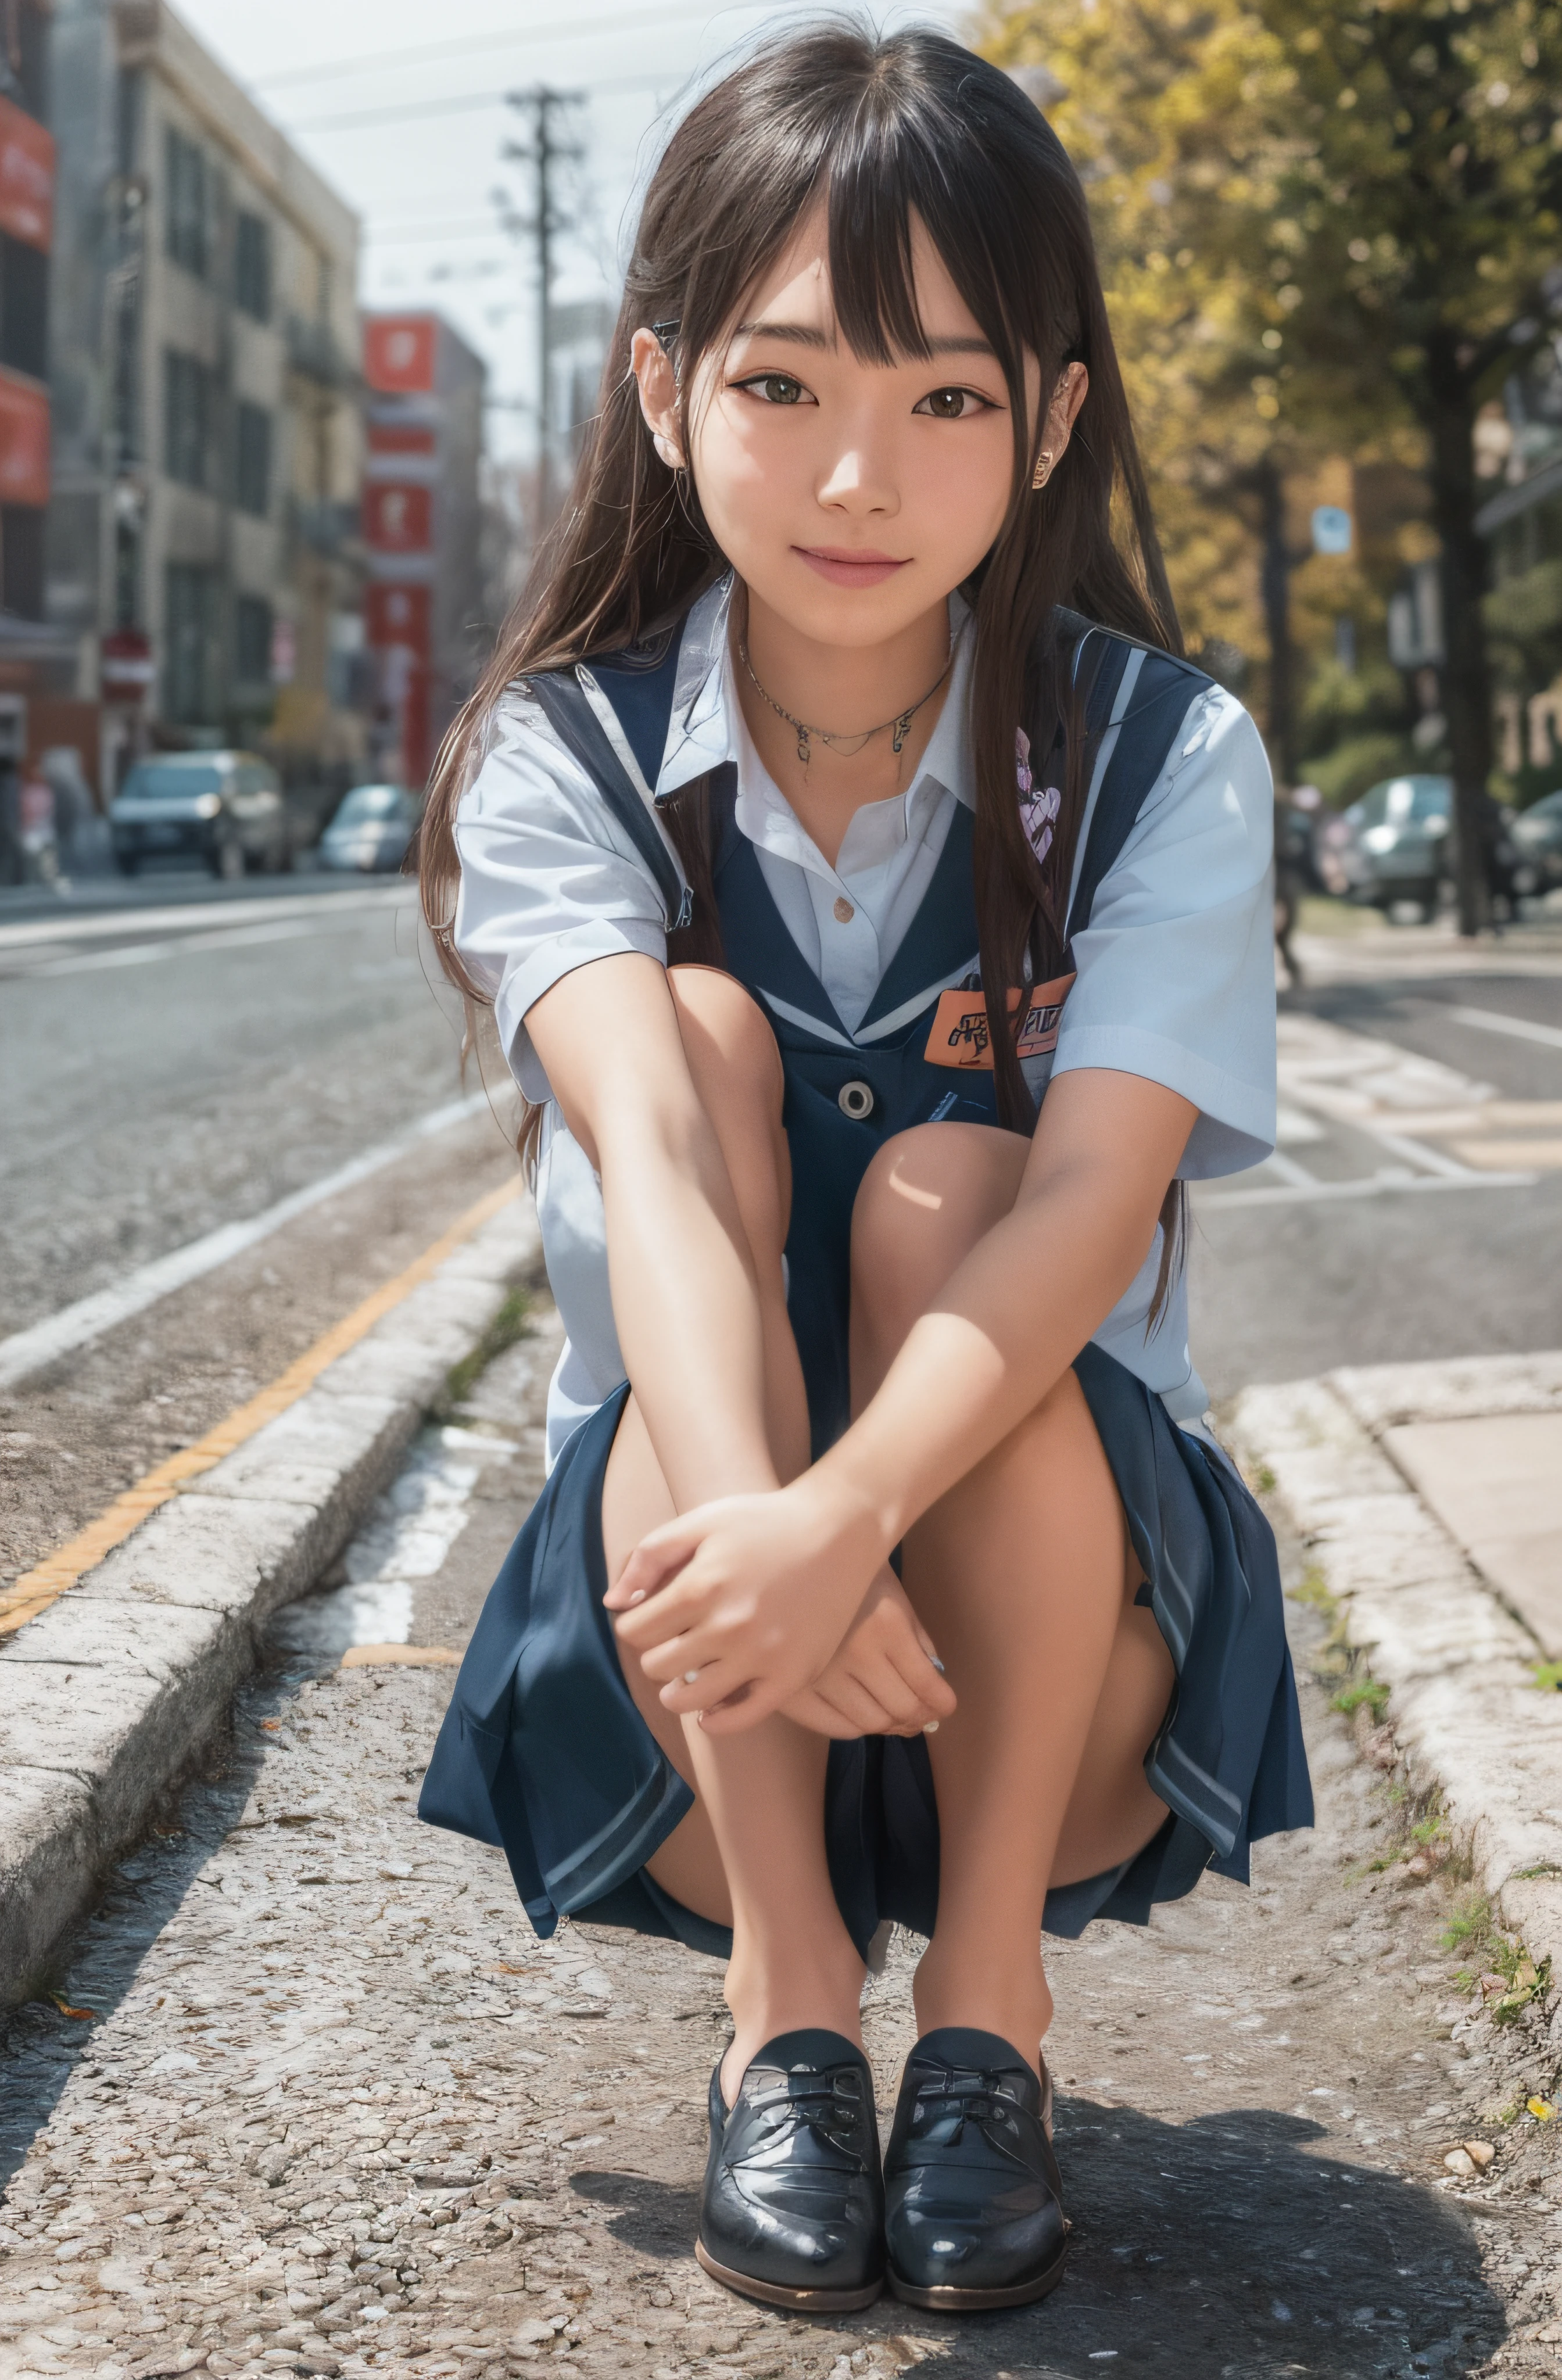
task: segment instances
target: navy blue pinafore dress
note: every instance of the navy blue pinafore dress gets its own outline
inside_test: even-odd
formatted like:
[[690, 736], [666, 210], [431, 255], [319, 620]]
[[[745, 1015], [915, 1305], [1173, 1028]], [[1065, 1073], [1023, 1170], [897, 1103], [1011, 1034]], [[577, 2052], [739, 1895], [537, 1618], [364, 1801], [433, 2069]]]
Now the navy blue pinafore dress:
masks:
[[[608, 1615], [600, 1497], [627, 1384], [568, 1439], [479, 1617], [424, 1782], [418, 1810], [423, 1819], [503, 1848], [532, 1927], [551, 1936], [560, 1914], [640, 1929], [726, 1957], [729, 1933], [671, 1899], [643, 1865], [693, 1801], [645, 1725], [625, 1684]], [[1252, 1840], [1312, 1823], [1312, 1807], [1272, 1532], [1235, 1468], [1213, 1443], [1173, 1424], [1159, 1398], [1105, 1350], [1087, 1344], [1073, 1366], [1117, 1485], [1152, 1608], [1178, 1672], [1173, 1698], [1143, 1767], [1169, 1815], [1149, 1846], [1119, 1867], [1046, 1895], [1045, 1929], [1072, 1937], [1095, 1915], [1144, 1924], [1154, 1902], [1186, 1895], [1205, 1868], [1246, 1882]], [[783, 1060], [794, 1198], [787, 1242], [788, 1305], [804, 1372], [816, 1454], [847, 1427], [850, 1216], [858, 1187], [875, 1151], [897, 1131], [943, 1118], [997, 1123], [992, 1075], [928, 1062], [930, 1023], [942, 990], [975, 961], [970, 814], [958, 805], [929, 889], [862, 1021], [849, 1033], [789, 935], [734, 815], [731, 769], [711, 784], [717, 828], [714, 880], [728, 970], [751, 992], [773, 1025]], [[938, 1907], [938, 1816], [926, 1742], [919, 1736], [831, 1743], [824, 1818], [831, 1876], [846, 1925], [861, 1949], [885, 1918], [931, 1934]], [[1059, 633], [1079, 650], [1095, 639], [1086, 719], [1093, 740], [1114, 725], [1115, 745], [1093, 803], [1068, 932], [1080, 931], [1197, 694], [1209, 682], [1189, 664], [1064, 614]], [[563, 674], [529, 682], [557, 736], [588, 771], [656, 877], [670, 927], [688, 917], [686, 891], [649, 813], [576, 678]], [[665, 741], [677, 658], [678, 636], [666, 645], [592, 663], [594, 690], [607, 697], [648, 783], [655, 783]]]

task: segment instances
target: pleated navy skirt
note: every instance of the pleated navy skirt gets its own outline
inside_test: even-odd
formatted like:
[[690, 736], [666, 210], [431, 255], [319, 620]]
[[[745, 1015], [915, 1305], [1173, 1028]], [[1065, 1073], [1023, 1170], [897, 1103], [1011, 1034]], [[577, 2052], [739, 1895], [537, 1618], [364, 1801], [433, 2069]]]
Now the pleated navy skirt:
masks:
[[[692, 1793], [667, 1761], [628, 1693], [608, 1614], [600, 1509], [604, 1472], [628, 1390], [623, 1387], [570, 1438], [490, 1593], [469, 1646], [419, 1800], [421, 1818], [504, 1849], [520, 1900], [538, 1936], [550, 1937], [565, 1912], [588, 1922], [628, 1926], [726, 1957], [731, 1936], [671, 1899], [643, 1864], [691, 1806]], [[1045, 1930], [1072, 1938], [1095, 1916], [1145, 1924], [1153, 1904], [1188, 1894], [1205, 1869], [1246, 1882], [1252, 1840], [1312, 1823], [1312, 1805], [1272, 1531], [1232, 1463], [1214, 1443], [1173, 1425], [1159, 1399], [1112, 1356], [1091, 1345], [1074, 1366], [1116, 1480], [1152, 1609], [1177, 1668], [1177, 1690], [1143, 1768], [1170, 1815], [1152, 1842], [1120, 1867], [1047, 1893]], [[932, 1767], [922, 1737], [831, 1742], [824, 1817], [830, 1872], [845, 1924], [861, 1950], [885, 1918], [930, 1935], [938, 1905], [939, 1831]]]

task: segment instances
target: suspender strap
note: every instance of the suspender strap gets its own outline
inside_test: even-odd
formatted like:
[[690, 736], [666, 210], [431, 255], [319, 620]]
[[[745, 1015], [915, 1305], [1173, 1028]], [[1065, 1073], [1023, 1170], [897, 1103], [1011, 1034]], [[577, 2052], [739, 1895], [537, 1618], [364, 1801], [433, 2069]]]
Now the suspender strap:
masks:
[[[1143, 801], [1158, 781], [1175, 738], [1197, 694], [1212, 683], [1203, 674], [1161, 650], [1113, 636], [1109, 653], [1091, 690], [1090, 703], [1092, 736], [1114, 731], [1116, 738], [1091, 819], [1084, 856], [1068, 918], [1068, 940], [1089, 926], [1095, 893], [1120, 854], [1139, 817]], [[1129, 670], [1134, 671], [1118, 717], [1114, 720]]]
[[665, 929], [670, 933], [689, 923], [691, 894], [646, 804], [575, 674], [561, 672], [533, 674], [525, 682], [557, 739], [586, 773], [651, 873], [663, 903]]

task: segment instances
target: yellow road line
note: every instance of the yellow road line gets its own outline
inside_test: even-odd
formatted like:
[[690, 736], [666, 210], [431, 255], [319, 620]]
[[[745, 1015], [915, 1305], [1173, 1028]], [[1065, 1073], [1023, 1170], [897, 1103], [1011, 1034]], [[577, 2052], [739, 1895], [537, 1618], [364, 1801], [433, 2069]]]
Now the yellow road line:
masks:
[[43, 1610], [192, 1479], [209, 1471], [304, 1395], [329, 1366], [352, 1347], [519, 1193], [519, 1182], [506, 1182], [470, 1208], [403, 1271], [382, 1285], [348, 1316], [330, 1329], [268, 1386], [226, 1416], [208, 1433], [140, 1477], [81, 1531], [0, 1595], [0, 1636], [11, 1633]]

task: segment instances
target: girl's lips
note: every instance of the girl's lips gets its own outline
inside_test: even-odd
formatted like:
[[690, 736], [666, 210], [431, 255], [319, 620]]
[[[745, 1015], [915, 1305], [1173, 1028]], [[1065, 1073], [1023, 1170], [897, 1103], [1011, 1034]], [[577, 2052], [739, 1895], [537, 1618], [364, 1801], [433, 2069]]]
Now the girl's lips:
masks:
[[792, 550], [817, 574], [836, 586], [860, 589], [877, 586], [907, 565], [905, 561], [881, 553], [846, 549], [813, 549], [796, 547]]

